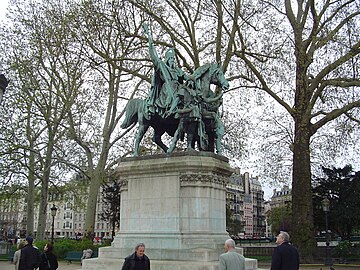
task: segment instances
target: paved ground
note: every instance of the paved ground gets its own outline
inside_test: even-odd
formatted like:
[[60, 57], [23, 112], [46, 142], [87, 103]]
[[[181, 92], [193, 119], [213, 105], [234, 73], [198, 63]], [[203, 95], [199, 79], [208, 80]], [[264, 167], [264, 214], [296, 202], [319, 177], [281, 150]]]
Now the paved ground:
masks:
[[[80, 262], [74, 262], [70, 264], [69, 264], [66, 262], [59, 262], [59, 266], [58, 270], [76, 270], [81, 269], [81, 267]], [[7, 261], [0, 261], [0, 270], [13, 270], [15, 269], [13, 264], [12, 264]]]
[[[324, 270], [328, 270], [331, 268], [320, 264], [314, 264], [312, 265], [300, 265], [300, 270], [320, 270], [320, 269]], [[332, 267], [336, 270], [360, 270], [360, 265], [338, 265], [336, 264]], [[270, 263], [261, 263], [262, 262], [258, 263], [258, 265], [259, 268], [269, 270], [270, 268]]]
[[[58, 270], [77, 270], [81, 269], [81, 266], [79, 262], [74, 262], [71, 264], [66, 263], [68, 262], [59, 262], [59, 266]], [[300, 266], [300, 270], [329, 270], [329, 267], [324, 267], [326, 266], [318, 264], [316, 265], [302, 265]], [[333, 266], [335, 270], [360, 270], [360, 265], [335, 265]], [[13, 265], [6, 261], [0, 261], [0, 270], [14, 270], [14, 265]], [[269, 270], [270, 268], [270, 264], [268, 263], [264, 263], [260, 262], [259, 264], [258, 262], [258, 267], [265, 270]]]

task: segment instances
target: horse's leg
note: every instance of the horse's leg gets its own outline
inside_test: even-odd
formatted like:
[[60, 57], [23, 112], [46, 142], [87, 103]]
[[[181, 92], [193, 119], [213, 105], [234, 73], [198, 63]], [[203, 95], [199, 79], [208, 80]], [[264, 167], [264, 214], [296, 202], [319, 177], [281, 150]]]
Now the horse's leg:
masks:
[[139, 155], [139, 149], [140, 143], [143, 137], [147, 130], [148, 130], [149, 126], [148, 123], [146, 126], [144, 123], [140, 123], [139, 121], [139, 127], [136, 134], [135, 139], [134, 153], [133, 155], [134, 157], [138, 157]]
[[167, 153], [172, 153], [176, 147], [176, 144], [180, 137], [183, 131], [184, 127], [184, 118], [181, 118], [179, 122], [178, 127], [174, 134], [171, 144], [168, 150], [167, 149]]
[[216, 141], [216, 153], [220, 155], [222, 155], [221, 139], [222, 138], [216, 138], [215, 143]]
[[208, 133], [209, 142], [206, 151], [214, 152], [215, 148], [214, 146], [215, 142], [215, 136], [214, 131], [212, 131]]
[[222, 153], [221, 141], [224, 135], [225, 128], [223, 123], [221, 119], [217, 116], [215, 119], [216, 133], [215, 138], [216, 150], [217, 154], [221, 155]]
[[162, 130], [161, 132], [158, 131], [154, 129], [154, 131], [153, 142], [154, 142], [166, 153], [168, 151], [168, 147], [162, 142], [161, 137], [161, 136], [166, 132]]
[[198, 135], [197, 132], [198, 123], [196, 121], [188, 120], [186, 127], [187, 141], [187, 151], [191, 151], [194, 150], [195, 142], [196, 139]]

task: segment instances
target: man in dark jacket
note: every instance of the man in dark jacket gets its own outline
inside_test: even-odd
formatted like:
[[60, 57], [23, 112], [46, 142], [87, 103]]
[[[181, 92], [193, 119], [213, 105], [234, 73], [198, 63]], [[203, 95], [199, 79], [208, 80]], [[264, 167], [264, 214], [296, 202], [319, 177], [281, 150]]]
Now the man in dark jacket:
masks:
[[39, 266], [41, 262], [41, 255], [39, 250], [32, 245], [33, 243], [33, 238], [29, 236], [26, 239], [26, 246], [22, 248], [20, 257], [19, 270], [33, 270], [39, 267]]
[[271, 270], [298, 270], [299, 268], [299, 255], [297, 249], [289, 243], [290, 238], [288, 233], [286, 232], [281, 231], [277, 237], [276, 242], [277, 246], [274, 250], [272, 257]]
[[150, 270], [150, 261], [148, 257], [144, 254], [145, 250], [145, 245], [142, 243], [138, 243], [135, 248], [135, 252], [127, 257], [126, 257], [123, 265], [122, 270]]

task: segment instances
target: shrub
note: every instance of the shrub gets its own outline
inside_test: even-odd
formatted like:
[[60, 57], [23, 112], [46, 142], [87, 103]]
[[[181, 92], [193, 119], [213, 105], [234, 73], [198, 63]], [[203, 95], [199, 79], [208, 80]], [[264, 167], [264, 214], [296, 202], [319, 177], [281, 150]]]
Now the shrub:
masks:
[[[79, 240], [65, 239], [55, 239], [54, 246], [54, 252], [58, 258], [59, 259], [64, 259], [68, 251], [82, 251], [85, 249], [92, 249], [93, 251], [97, 251], [99, 247], [107, 246], [111, 244], [112, 243], [106, 243], [103, 245], [93, 245], [92, 241], [88, 239]], [[34, 245], [39, 248], [40, 251], [43, 252], [44, 246], [51, 241], [46, 240], [39, 240], [41, 241], [36, 241], [35, 240]]]

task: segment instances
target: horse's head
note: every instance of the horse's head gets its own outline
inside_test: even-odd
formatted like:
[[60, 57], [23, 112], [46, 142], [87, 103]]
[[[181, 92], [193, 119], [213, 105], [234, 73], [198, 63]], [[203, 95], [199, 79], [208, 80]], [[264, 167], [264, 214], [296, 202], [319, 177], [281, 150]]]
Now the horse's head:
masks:
[[211, 64], [210, 65], [210, 83], [219, 86], [223, 91], [228, 89], [229, 87], [229, 83], [226, 79], [224, 75], [224, 73], [221, 66], [217, 63], [213, 63]]
[[216, 85], [222, 89], [220, 90], [226, 90], [229, 88], [229, 84], [224, 75], [224, 73], [220, 65], [216, 63], [209, 63], [202, 66], [201, 66], [194, 71], [193, 76], [195, 83], [196, 89], [202, 92], [203, 92], [204, 96], [208, 96], [210, 89], [210, 84], [212, 84]]

